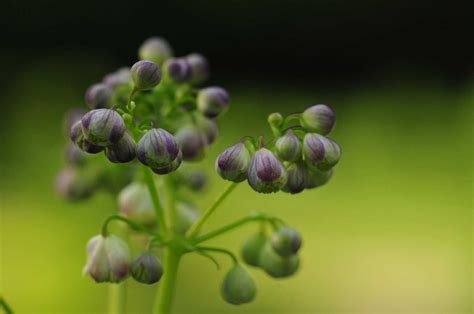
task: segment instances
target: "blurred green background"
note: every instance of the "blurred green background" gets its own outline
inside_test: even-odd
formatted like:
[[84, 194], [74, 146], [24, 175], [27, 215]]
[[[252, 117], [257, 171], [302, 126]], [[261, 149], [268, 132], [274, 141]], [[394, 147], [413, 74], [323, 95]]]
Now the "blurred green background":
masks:
[[[219, 122], [221, 134], [201, 166], [209, 172], [210, 184], [207, 192], [194, 197], [202, 211], [225, 186], [213, 170], [214, 157], [244, 135], [270, 134], [265, 117], [274, 110], [287, 114], [320, 102], [330, 104], [337, 112], [337, 124], [332, 136], [342, 146], [343, 154], [332, 181], [324, 187], [296, 195], [281, 193], [270, 195], [256, 194], [243, 182], [206, 226], [207, 230], [259, 210], [281, 217], [303, 234], [302, 265], [296, 276], [283, 280], [271, 279], [257, 269], [250, 269], [258, 284], [258, 296], [253, 304], [237, 307], [226, 304], [219, 296], [219, 286], [229, 264], [228, 258], [219, 258], [224, 268], [217, 272], [213, 264], [199, 256], [185, 256], [179, 274], [174, 313], [473, 313], [473, 157], [472, 153], [474, 91], [472, 51], [468, 46], [465, 6], [439, 6], [423, 1], [381, 5], [369, 0], [350, 4], [339, 1], [281, 1], [246, 2], [157, 2], [145, 8], [122, 1], [59, 3], [52, 1], [8, 2], [4, 46], [0, 54], [4, 72], [0, 84], [0, 136], [2, 147], [0, 157], [0, 293], [17, 313], [105, 313], [107, 306], [107, 287], [81, 275], [87, 239], [98, 233], [103, 219], [116, 211], [116, 201], [107, 194], [97, 194], [89, 202], [72, 204], [60, 200], [53, 191], [54, 177], [64, 164], [61, 152], [67, 140], [62, 133], [62, 116], [67, 109], [83, 105], [84, 88], [121, 65], [134, 63], [136, 46], [149, 35], [167, 36], [179, 55], [196, 50], [209, 56], [213, 75], [211, 83], [226, 86], [232, 98], [231, 108]], [[148, 313], [157, 287], [128, 282], [128, 313]], [[247, 226], [213, 242], [238, 252], [241, 243], [257, 226]]]

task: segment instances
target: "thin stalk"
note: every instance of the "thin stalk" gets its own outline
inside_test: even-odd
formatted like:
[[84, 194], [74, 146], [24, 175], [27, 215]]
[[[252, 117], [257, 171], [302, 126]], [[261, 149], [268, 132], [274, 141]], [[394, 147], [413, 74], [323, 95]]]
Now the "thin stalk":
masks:
[[143, 233], [156, 237], [158, 235], [153, 231], [140, 224], [134, 222], [124, 217], [117, 215], [112, 215], [107, 218], [104, 222], [102, 226], [102, 234], [104, 237], [108, 235], [108, 227], [109, 223], [115, 220], [124, 222], [128, 224], [133, 230], [142, 232]]
[[153, 206], [155, 210], [157, 218], [160, 234], [162, 234], [163, 235], [166, 231], [166, 223], [165, 221], [163, 209], [160, 203], [155, 183], [153, 179], [153, 175], [151, 171], [148, 167], [143, 167], [144, 170], [145, 180], [147, 186], [152, 199]]
[[122, 314], [126, 313], [126, 282], [123, 282], [119, 284], [110, 284], [109, 287], [109, 298], [108, 313], [111, 314]]
[[234, 264], [234, 265], [238, 264], [238, 261], [236, 256], [230, 251], [225, 249], [213, 247], [203, 247], [201, 246], [196, 248], [199, 250], [220, 253], [228, 255], [232, 260]]
[[0, 298], [0, 308], [4, 308], [3, 309], [5, 313], [6, 314], [12, 314], [13, 312], [12, 308], [8, 305], [6, 301], [1, 296]]
[[193, 238], [197, 235], [204, 224], [215, 211], [219, 206], [232, 191], [237, 187], [237, 183], [232, 182], [226, 189], [214, 202], [205, 212], [201, 218], [193, 224], [186, 234], [188, 238]]

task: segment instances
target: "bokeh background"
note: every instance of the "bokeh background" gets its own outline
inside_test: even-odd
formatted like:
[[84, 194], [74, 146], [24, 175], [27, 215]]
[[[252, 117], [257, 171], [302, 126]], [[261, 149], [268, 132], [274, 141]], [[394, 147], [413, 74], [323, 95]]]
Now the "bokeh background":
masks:
[[[175, 313], [473, 313], [472, 227], [473, 121], [474, 89], [472, 35], [472, 14], [467, 1], [438, 4], [426, 1], [214, 1], [179, 1], [142, 4], [118, 0], [69, 2], [50, 0], [21, 1], [6, 0], [2, 31], [0, 98], [1, 121], [0, 188], [0, 293], [18, 313], [105, 313], [107, 285], [98, 285], [81, 276], [86, 241], [99, 230], [103, 218], [117, 210], [114, 198], [102, 193], [85, 203], [70, 204], [58, 199], [53, 190], [54, 177], [63, 164], [62, 149], [66, 141], [61, 131], [62, 114], [69, 108], [83, 105], [83, 91], [113, 69], [135, 62], [137, 46], [151, 34], [167, 37], [179, 56], [196, 51], [210, 58], [212, 73], [210, 84], [224, 85], [233, 97], [230, 111], [220, 120], [221, 136], [201, 166], [209, 171], [210, 185], [205, 195], [196, 196], [196, 203], [204, 209], [223, 187], [212, 168], [216, 155], [243, 135], [269, 134], [265, 116], [274, 111], [285, 113], [299, 111], [314, 103], [327, 103], [337, 111], [337, 125], [332, 137], [342, 145], [343, 156], [332, 181], [325, 187], [294, 196], [286, 194], [259, 195], [243, 183], [206, 226], [210, 229], [259, 209], [282, 217], [303, 234], [302, 267], [296, 276], [285, 280], [272, 280], [257, 270], [251, 270], [259, 285], [256, 302], [238, 308], [222, 302], [218, 291], [228, 260], [223, 258], [221, 271], [200, 256], [185, 257], [179, 275]], [[128, 308], [130, 313], [148, 313], [156, 288], [129, 283]], [[213, 242], [237, 251], [243, 238], [256, 227], [249, 226]]]

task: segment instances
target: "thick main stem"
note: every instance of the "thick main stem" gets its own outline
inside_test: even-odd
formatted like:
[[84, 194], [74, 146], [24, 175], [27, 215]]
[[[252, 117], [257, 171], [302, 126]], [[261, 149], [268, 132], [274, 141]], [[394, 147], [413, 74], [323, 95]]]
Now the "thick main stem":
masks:
[[172, 303], [175, 291], [175, 287], [179, 265], [180, 260], [182, 255], [180, 251], [172, 247], [167, 247], [164, 253], [164, 274], [159, 287], [154, 310], [153, 311], [154, 314], [169, 314], [171, 310]]
[[126, 311], [126, 282], [123, 282], [119, 284], [110, 284], [109, 287], [109, 298], [108, 313], [111, 314], [124, 314]]

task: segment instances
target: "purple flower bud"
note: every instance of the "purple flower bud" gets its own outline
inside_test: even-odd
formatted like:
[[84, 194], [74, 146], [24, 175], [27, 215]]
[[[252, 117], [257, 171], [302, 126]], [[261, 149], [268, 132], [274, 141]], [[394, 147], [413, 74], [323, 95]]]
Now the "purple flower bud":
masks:
[[121, 85], [124, 85], [130, 83], [131, 79], [131, 75], [130, 68], [126, 67], [122, 68], [121, 68], [114, 72], [106, 75], [103, 79], [102, 82], [109, 87], [109, 88], [114, 89]]
[[292, 194], [296, 194], [301, 192], [305, 189], [307, 180], [306, 175], [307, 177], [307, 171], [303, 164], [298, 163], [296, 164], [292, 164], [286, 168], [288, 178], [286, 183], [282, 190]]
[[116, 163], [126, 163], [131, 161], [135, 159], [136, 155], [136, 144], [134, 140], [129, 132], [125, 132], [124, 136], [116, 143], [106, 148], [105, 149], [105, 154], [110, 161]]
[[303, 153], [306, 164], [312, 169], [317, 169], [325, 171], [331, 168], [336, 165], [340, 158], [341, 152], [339, 145], [335, 142], [321, 135], [313, 133], [307, 133], [304, 139]]
[[71, 143], [67, 145], [65, 152], [65, 160], [69, 163], [73, 165], [80, 166], [84, 164], [87, 156], [87, 154], [83, 151], [76, 145], [72, 143]]
[[318, 133], [324, 135], [328, 134], [332, 129], [334, 125], [335, 121], [335, 114], [333, 110], [328, 106], [323, 104], [318, 104], [320, 105], [315, 105], [308, 108], [303, 112], [300, 120], [303, 127], [309, 131]]
[[92, 144], [91, 142], [86, 139], [83, 132], [82, 125], [81, 121], [77, 121], [71, 128], [70, 134], [70, 138], [81, 150], [86, 152], [88, 153], [95, 154], [100, 152], [104, 149], [103, 148], [102, 146]]
[[137, 281], [141, 283], [148, 284], [153, 284], [159, 281], [163, 274], [163, 267], [161, 263], [155, 255], [151, 252], [147, 252], [139, 256], [132, 262], [131, 267], [131, 274], [133, 278]]
[[320, 171], [316, 169], [317, 170], [313, 170], [307, 171], [305, 186], [306, 189], [312, 189], [321, 186], [325, 184], [329, 181], [332, 176], [333, 172], [332, 168], [328, 171]]
[[104, 108], [108, 107], [108, 105], [113, 96], [113, 92], [111, 88], [104, 84], [94, 84], [88, 88], [86, 92], [85, 97], [86, 102], [91, 109], [95, 109]]
[[192, 71], [190, 64], [184, 59], [180, 58], [172, 58], [167, 60], [164, 64], [164, 70], [167, 75], [173, 80], [179, 82], [185, 82], [189, 81], [191, 77]]
[[108, 146], [117, 143], [123, 136], [125, 134], [126, 128], [125, 124], [121, 116], [113, 110], [109, 109], [94, 109], [96, 110], [89, 111], [81, 120], [82, 129], [85, 137], [88, 141], [95, 145], [102, 146]]
[[186, 126], [178, 131], [175, 136], [183, 154], [183, 160], [188, 161], [198, 161], [204, 158], [206, 152], [208, 147], [208, 141], [206, 136], [203, 131], [198, 128], [194, 126]]
[[288, 130], [285, 135], [281, 137], [276, 141], [275, 148], [276, 153], [279, 158], [286, 161], [290, 161], [294, 162], [300, 159], [302, 154], [302, 146], [298, 137], [294, 134], [292, 130]]
[[269, 241], [264, 247], [260, 256], [260, 266], [266, 273], [272, 277], [277, 278], [281, 278], [288, 277], [294, 274], [297, 270], [299, 266], [299, 260], [298, 255], [292, 255], [285, 257], [283, 257], [277, 254]]
[[182, 162], [182, 154], [181, 150], [180, 150], [176, 158], [168, 165], [164, 167], [158, 168], [152, 168], [153, 172], [162, 175], [168, 174], [177, 170], [180, 166]]
[[173, 56], [173, 52], [171, 47], [167, 41], [163, 38], [159, 37], [151, 37], [144, 42], [140, 47], [138, 52], [140, 60], [150, 60], [160, 66], [162, 65], [164, 61], [165, 61]]
[[145, 165], [149, 166], [154, 169], [166, 167], [173, 161], [175, 160], [179, 153], [179, 147], [174, 137], [170, 133], [163, 129], [158, 128], [154, 128], [145, 133], [138, 143], [137, 150], [137, 159]]
[[150, 194], [145, 184], [135, 182], [128, 185], [118, 194], [118, 201], [121, 215], [135, 222], [152, 228], [156, 223], [156, 215]]
[[276, 253], [283, 257], [285, 257], [296, 254], [300, 248], [302, 243], [301, 237], [297, 231], [291, 228], [287, 227], [282, 227], [272, 234], [271, 240], [271, 244]]
[[210, 145], [214, 142], [218, 135], [219, 131], [217, 123], [214, 119], [210, 119], [203, 117], [203, 118], [198, 120], [198, 127], [205, 133], [207, 140], [208, 145]]
[[55, 185], [56, 193], [62, 198], [71, 201], [77, 201], [89, 198], [93, 193], [96, 185], [92, 177], [86, 176], [81, 176], [81, 174], [76, 168], [69, 167], [60, 171], [56, 178]]
[[177, 220], [174, 227], [175, 231], [181, 234], [185, 234], [190, 227], [197, 221], [200, 216], [200, 213], [192, 204], [183, 202], [178, 202], [176, 205], [176, 216]]
[[235, 182], [239, 182], [244, 181], [247, 177], [247, 173], [250, 163], [251, 157], [249, 152], [244, 143], [238, 143], [228, 148], [217, 157], [215, 165], [216, 170], [223, 179]]
[[241, 266], [237, 264], [227, 273], [222, 284], [221, 289], [221, 295], [225, 301], [231, 304], [238, 305], [242, 304], [249, 303], [255, 298], [256, 294], [256, 286], [254, 281], [250, 274]]
[[162, 76], [161, 71], [155, 63], [145, 60], [136, 62], [131, 69], [131, 76], [135, 86], [139, 90], [148, 90], [152, 89], [160, 83]]
[[250, 186], [256, 191], [262, 193], [270, 193], [279, 191], [286, 184], [287, 178], [287, 173], [279, 160], [274, 156], [272, 152], [265, 148], [260, 148], [253, 157], [248, 171], [248, 181]]
[[98, 235], [90, 240], [87, 246], [88, 256], [88, 260], [83, 272], [88, 275], [89, 275], [97, 282], [110, 282], [117, 283], [122, 281], [128, 277], [130, 261], [130, 253], [127, 243], [118, 237], [113, 235], [110, 235], [104, 238], [102, 235]]
[[228, 94], [223, 88], [217, 87], [209, 87], [199, 91], [197, 98], [197, 106], [200, 111], [206, 116], [210, 118], [216, 117], [224, 111], [228, 107], [230, 99]]
[[199, 84], [205, 81], [209, 76], [209, 67], [208, 62], [206, 58], [200, 54], [196, 53], [194, 53], [189, 55], [185, 58], [190, 65], [192, 69], [192, 73], [191, 82], [193, 84]]

